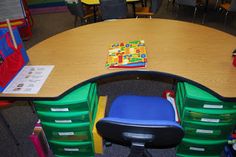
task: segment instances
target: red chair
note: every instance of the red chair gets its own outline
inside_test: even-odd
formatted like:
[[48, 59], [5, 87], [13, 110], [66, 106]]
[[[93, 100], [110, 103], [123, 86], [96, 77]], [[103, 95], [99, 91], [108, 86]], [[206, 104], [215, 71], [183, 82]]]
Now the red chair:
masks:
[[23, 40], [27, 40], [31, 38], [32, 37], [32, 33], [33, 19], [31, 15], [31, 13], [28, 7], [27, 2], [26, 0], [22, 0], [23, 10], [24, 8], [25, 13], [24, 24], [19, 27], [18, 28], [21, 36]]

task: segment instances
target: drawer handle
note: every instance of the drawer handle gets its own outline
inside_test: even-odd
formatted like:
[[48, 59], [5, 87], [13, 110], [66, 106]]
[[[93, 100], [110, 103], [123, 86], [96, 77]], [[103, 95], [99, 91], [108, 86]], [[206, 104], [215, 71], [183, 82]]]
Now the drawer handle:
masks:
[[208, 130], [200, 129], [196, 129], [196, 133], [200, 133], [209, 134], [213, 134], [213, 130]]
[[53, 112], [58, 112], [56, 111], [62, 112], [66, 112], [70, 110], [67, 108], [51, 108], [52, 113]]
[[220, 119], [215, 119], [205, 118], [201, 118], [201, 121], [204, 122], [210, 122], [219, 123], [220, 121]]
[[69, 136], [74, 135], [74, 132], [58, 132], [58, 135], [61, 136]]
[[79, 151], [79, 148], [64, 148], [64, 151], [77, 152]]
[[55, 123], [72, 123], [72, 120], [55, 120]]
[[192, 147], [189, 147], [190, 150], [197, 151], [203, 151], [201, 152], [205, 151], [205, 148]]
[[216, 105], [208, 104], [204, 104], [203, 107], [204, 108], [218, 109], [222, 109], [223, 107], [223, 105]]

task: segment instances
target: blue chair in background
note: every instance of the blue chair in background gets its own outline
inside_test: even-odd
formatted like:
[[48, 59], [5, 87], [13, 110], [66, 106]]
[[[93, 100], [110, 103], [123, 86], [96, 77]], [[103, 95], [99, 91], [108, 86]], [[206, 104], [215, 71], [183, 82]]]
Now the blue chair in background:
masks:
[[126, 0], [100, 0], [100, 8], [102, 20], [118, 19], [127, 18], [128, 14], [128, 10], [126, 2]]
[[177, 146], [181, 141], [184, 135], [184, 132], [181, 126], [176, 122], [175, 117], [175, 113], [173, 107], [171, 103], [165, 99], [160, 97], [127, 95], [123, 95], [116, 98], [111, 105], [111, 107], [107, 117], [99, 120], [96, 125], [98, 131], [101, 136], [107, 141], [114, 143], [131, 147], [131, 151], [128, 157], [151, 157], [151, 155], [146, 148], [171, 148]]
[[80, 1], [82, 0], [78, 0], [75, 4], [75, 2], [71, 3], [66, 3], [68, 9], [71, 14], [75, 16], [74, 25], [75, 28], [77, 26], [78, 18], [79, 16], [80, 20], [81, 25], [82, 24], [87, 23], [87, 20], [92, 17], [96, 18], [96, 9], [94, 10], [92, 9], [95, 9], [90, 6], [86, 6]]
[[[196, 16], [196, 12], [197, 14], [198, 8], [199, 8], [204, 5], [202, 4], [201, 0], [175, 0], [175, 5], [176, 3], [179, 7], [178, 6], [178, 10], [180, 6], [187, 6], [194, 7], [194, 12], [192, 21], [194, 21], [194, 20]], [[204, 24], [205, 17], [203, 17], [202, 21]], [[178, 11], [177, 12], [178, 14]]]

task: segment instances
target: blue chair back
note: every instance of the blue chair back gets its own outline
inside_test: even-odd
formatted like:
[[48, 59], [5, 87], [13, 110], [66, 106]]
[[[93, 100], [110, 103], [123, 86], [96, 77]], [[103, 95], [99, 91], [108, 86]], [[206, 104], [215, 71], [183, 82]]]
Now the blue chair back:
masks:
[[126, 0], [100, 0], [100, 7], [101, 15], [103, 20], [113, 19], [117, 19], [126, 18], [128, 13], [128, 9], [127, 7]]
[[151, 12], [155, 14], [156, 12], [157, 14], [157, 12], [161, 6], [162, 2], [162, 0], [152, 0], [151, 3]]
[[82, 2], [79, 0], [78, 1], [78, 3], [73, 3], [71, 4], [67, 3], [67, 7], [71, 14], [75, 16], [82, 17], [80, 18], [84, 17], [85, 14], [84, 11]]
[[176, 3], [180, 5], [194, 6], [198, 5], [197, 4], [197, 0], [176, 0]]

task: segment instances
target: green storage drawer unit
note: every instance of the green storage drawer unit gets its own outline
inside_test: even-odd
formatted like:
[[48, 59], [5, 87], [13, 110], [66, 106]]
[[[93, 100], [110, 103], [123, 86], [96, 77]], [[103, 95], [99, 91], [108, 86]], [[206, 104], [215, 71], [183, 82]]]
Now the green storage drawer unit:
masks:
[[180, 154], [185, 155], [183, 154], [197, 156], [199, 157], [202, 156], [220, 156], [220, 155], [223, 150], [224, 146], [227, 142], [227, 140], [197, 140], [193, 139], [183, 138], [182, 142], [181, 143], [177, 148], [177, 154]]
[[201, 89], [190, 84], [186, 83], [179, 82], [177, 85], [176, 98], [176, 104], [179, 114], [181, 120], [181, 124], [185, 132], [185, 136], [181, 144], [177, 148], [177, 156], [184, 157], [215, 157], [220, 155], [227, 141], [226, 139], [231, 132], [233, 128], [236, 124], [236, 102], [224, 102], [215, 97], [207, 92]]
[[39, 119], [43, 122], [57, 123], [64, 124], [76, 123], [83, 122], [90, 122], [91, 118], [90, 117], [90, 112], [88, 111], [69, 112], [64, 112], [60, 113], [56, 112], [50, 112], [38, 111], [37, 114], [38, 112]]
[[93, 143], [91, 142], [64, 142], [51, 140], [50, 139], [49, 144], [52, 150], [55, 155], [56, 156], [73, 157], [85, 157], [94, 156], [94, 152]]
[[42, 122], [42, 125], [45, 132], [45, 134], [48, 140], [68, 141], [91, 141], [92, 139], [92, 135], [91, 130], [92, 128], [90, 122], [77, 123], [65, 124], [58, 124], [54, 123]]
[[210, 109], [215, 109], [220, 110], [229, 109], [236, 110], [236, 102], [224, 102], [220, 100], [214, 96], [207, 92], [195, 86], [185, 82], [184, 83], [180, 83], [180, 87], [183, 92], [184, 101], [183, 103], [185, 107], [199, 108]]
[[53, 101], [35, 101], [36, 109], [38, 111], [43, 111], [60, 112], [79, 111], [91, 111], [93, 107], [94, 106], [90, 106], [94, 97], [94, 90], [96, 93], [96, 84], [92, 84], [90, 83], [88, 84], [83, 86], [75, 90], [61, 98], [61, 99]]
[[[96, 87], [93, 92], [93, 95], [91, 99], [92, 99], [90, 104], [91, 108], [91, 111], [80, 111], [72, 110], [74, 111], [69, 111], [69, 108], [68, 110], [64, 112], [60, 111], [39, 111], [37, 112], [39, 117], [42, 122], [60, 123], [69, 123], [88, 122], [92, 121], [94, 114], [96, 113], [95, 108], [98, 102], [98, 99]], [[62, 109], [61, 107], [60, 109]]]
[[234, 127], [231, 123], [217, 123], [219, 124], [212, 123], [208, 123], [191, 121], [183, 120], [181, 123], [182, 127], [184, 128], [185, 134], [185, 138], [198, 139], [204, 139], [225, 140], [230, 134], [230, 133]]
[[182, 117], [184, 120], [193, 121], [209, 123], [219, 124], [220, 123], [232, 123], [232, 124], [236, 122], [236, 113], [234, 110], [224, 109], [226, 110], [221, 110], [203, 109], [195, 108], [185, 107], [183, 113]]
[[43, 128], [48, 141], [51, 148], [55, 156], [62, 157], [73, 157], [77, 156], [82, 157], [94, 157], [93, 138], [92, 131], [92, 127], [94, 123], [97, 110], [98, 98], [97, 92], [97, 88], [95, 83], [90, 83], [74, 90], [68, 94], [64, 96], [58, 100], [52, 101], [35, 101], [36, 109]]

